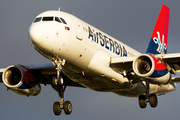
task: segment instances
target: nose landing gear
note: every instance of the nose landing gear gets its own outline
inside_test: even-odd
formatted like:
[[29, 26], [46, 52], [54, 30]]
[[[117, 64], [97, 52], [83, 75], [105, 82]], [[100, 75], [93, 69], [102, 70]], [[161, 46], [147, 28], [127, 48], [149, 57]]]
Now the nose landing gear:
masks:
[[56, 91], [58, 91], [60, 98], [60, 102], [54, 102], [53, 107], [53, 111], [55, 115], [60, 115], [62, 111], [62, 109], [63, 109], [66, 115], [70, 115], [72, 111], [72, 105], [70, 101], [65, 101], [64, 103], [64, 94], [66, 87], [66, 85], [63, 86], [64, 82], [63, 77], [60, 76], [61, 71], [62, 69], [62, 65], [66, 64], [65, 63], [65, 61], [61, 59], [62, 60], [56, 61], [55, 61], [52, 63], [56, 66], [57, 74], [57, 79], [55, 76], [52, 80], [53, 87], [54, 86], [55, 86], [59, 89]]

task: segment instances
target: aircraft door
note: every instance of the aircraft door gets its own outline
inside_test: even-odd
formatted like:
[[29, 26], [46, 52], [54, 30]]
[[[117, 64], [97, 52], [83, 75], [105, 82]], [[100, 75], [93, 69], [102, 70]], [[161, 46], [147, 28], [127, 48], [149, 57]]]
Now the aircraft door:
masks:
[[81, 26], [76, 20], [75, 24], [76, 22], [76, 30], [77, 28], [76, 37], [77, 39], [82, 41], [82, 35]]

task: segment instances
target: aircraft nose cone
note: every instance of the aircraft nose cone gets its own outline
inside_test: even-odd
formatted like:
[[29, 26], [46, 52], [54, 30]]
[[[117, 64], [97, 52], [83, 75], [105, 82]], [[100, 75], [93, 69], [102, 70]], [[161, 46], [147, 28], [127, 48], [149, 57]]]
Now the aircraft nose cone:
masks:
[[35, 25], [31, 25], [29, 29], [29, 34], [31, 41], [32, 42], [36, 44], [40, 44], [45, 43], [48, 39], [48, 35], [49, 31], [48, 33], [48, 28], [46, 28], [40, 24], [33, 24]]

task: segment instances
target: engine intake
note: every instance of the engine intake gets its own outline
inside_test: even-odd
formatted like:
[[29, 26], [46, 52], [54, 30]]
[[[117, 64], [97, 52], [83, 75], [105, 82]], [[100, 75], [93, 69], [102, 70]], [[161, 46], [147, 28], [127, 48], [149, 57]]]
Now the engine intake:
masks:
[[7, 67], [5, 71], [4, 70], [2, 77], [3, 75], [2, 79], [3, 77], [3, 82], [7, 88], [11, 90], [16, 93], [21, 95], [34, 96], [39, 94], [41, 90], [40, 84], [38, 82], [37, 84], [36, 78], [32, 75], [30, 71], [26, 70], [26, 69], [19, 65], [13, 65], [8, 67]]
[[5, 79], [4, 79], [7, 84], [13, 86], [18, 84], [21, 80], [22, 79], [21, 76], [22, 73], [21, 72], [18, 68], [14, 67], [9, 67], [11, 68], [6, 69], [4, 76]]
[[133, 61], [133, 70], [136, 75], [142, 78], [146, 81], [153, 84], [167, 84], [171, 78], [171, 75], [164, 64], [160, 59], [158, 59], [151, 55], [147, 54], [143, 54], [139, 56]]

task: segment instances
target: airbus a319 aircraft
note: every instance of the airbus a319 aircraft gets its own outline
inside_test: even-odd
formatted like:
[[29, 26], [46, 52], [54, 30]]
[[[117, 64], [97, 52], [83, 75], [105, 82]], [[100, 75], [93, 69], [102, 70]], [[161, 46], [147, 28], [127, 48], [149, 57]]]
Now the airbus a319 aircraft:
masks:
[[138, 97], [140, 108], [146, 108], [148, 102], [152, 108], [156, 107], [158, 103], [157, 95], [165, 94], [176, 89], [176, 82], [180, 82], [180, 77], [172, 77], [172, 74], [177, 74], [180, 70], [180, 53], [172, 54], [167, 54], [168, 40], [168, 31], [170, 10], [167, 6], [162, 5], [161, 9], [146, 52], [142, 54], [107, 34], [74, 16], [65, 12], [59, 11], [47, 11], [40, 14], [35, 18], [30, 27], [29, 30], [30, 41], [33, 47], [42, 55], [51, 61], [52, 63], [40, 65], [25, 66], [23, 65], [13, 65], [0, 69], [1, 80], [8, 89], [18, 94], [28, 96], [35, 96], [39, 94], [41, 90], [40, 84], [49, 84], [59, 93], [60, 101], [54, 103], [53, 110], [55, 115], [60, 115], [63, 109], [68, 116], [72, 111], [72, 105], [70, 101], [64, 101], [64, 93], [67, 86], [81, 87], [88, 88], [95, 91], [106, 92], [112, 92], [121, 96], [134, 97]]

